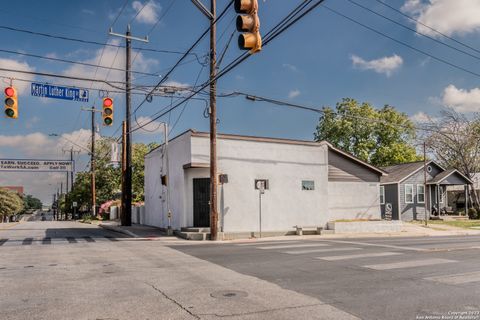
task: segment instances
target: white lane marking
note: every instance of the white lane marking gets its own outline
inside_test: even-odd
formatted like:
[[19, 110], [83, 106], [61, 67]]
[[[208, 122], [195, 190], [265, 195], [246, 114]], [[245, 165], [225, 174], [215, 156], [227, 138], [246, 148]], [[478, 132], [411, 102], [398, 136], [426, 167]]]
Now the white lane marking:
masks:
[[387, 256], [400, 255], [403, 253], [393, 252], [379, 252], [375, 253], [368, 253], [362, 254], [346, 255], [334, 256], [316, 257], [316, 259], [324, 260], [329, 261], [336, 261], [341, 260], [356, 259], [372, 257], [380, 257]]
[[317, 253], [328, 252], [347, 251], [363, 250], [363, 248], [349, 247], [342, 247], [338, 248], [325, 248], [313, 249], [309, 249], [293, 251], [284, 251], [281, 253], [291, 254], [295, 255], [296, 254]]
[[480, 282], [480, 271], [476, 272], [472, 272], [468, 273], [457, 274], [442, 276], [438, 276], [423, 278], [427, 280], [448, 284], [453, 285], [475, 282]]
[[391, 245], [377, 244], [362, 242], [351, 241], [335, 240], [324, 240], [322, 241], [329, 242], [358, 245], [367, 246], [380, 247], [393, 249], [397, 249], [413, 251], [429, 251], [429, 249], [417, 248], [401, 246]]
[[278, 245], [266, 246], [261, 246], [256, 248], [261, 249], [270, 250], [281, 249], [295, 248], [310, 247], [314, 247], [329, 246], [328, 244], [318, 243], [311, 243], [305, 244], [299, 243], [301, 244], [284, 245], [276, 246]]
[[234, 244], [237, 246], [250, 246], [259, 245], [280, 244], [286, 244], [290, 243], [291, 244], [300, 242], [295, 240], [291, 240], [289, 241], [258, 241], [246, 243]]
[[362, 267], [378, 270], [385, 270], [405, 268], [417, 267], [433, 265], [440, 264], [458, 262], [454, 260], [443, 259], [439, 259], [433, 258], [435, 259], [412, 260], [393, 263], [378, 264], [372, 265], [367, 265]]

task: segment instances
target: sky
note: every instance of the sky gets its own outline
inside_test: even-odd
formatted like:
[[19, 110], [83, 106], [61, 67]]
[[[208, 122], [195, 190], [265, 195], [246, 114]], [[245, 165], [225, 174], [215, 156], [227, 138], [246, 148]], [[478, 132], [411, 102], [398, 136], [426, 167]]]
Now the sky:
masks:
[[[480, 0], [326, 0], [325, 2], [218, 81], [218, 94], [223, 95], [238, 91], [315, 107], [333, 106], [343, 98], [348, 97], [380, 107], [388, 103], [418, 122], [436, 117], [442, 108], [449, 107], [468, 114], [480, 111], [479, 63], [480, 53]], [[117, 33], [124, 33], [130, 23], [132, 35], [142, 38], [148, 34], [149, 42], [133, 41], [133, 86], [155, 86], [209, 25], [209, 21], [190, 1], [160, 0], [130, 0], [38, 1], [18, 0], [0, 8], [0, 34], [2, 38], [0, 49], [0, 68], [41, 72], [117, 82], [124, 82], [125, 50], [114, 46], [124, 44], [124, 39], [109, 35], [110, 28]], [[90, 113], [81, 109], [89, 107], [101, 108], [101, 97], [110, 95], [114, 100], [114, 124], [110, 127], [102, 127], [99, 114], [97, 118], [99, 136], [118, 137], [125, 114], [125, 95], [106, 83], [74, 80], [0, 71], [2, 87], [8, 86], [11, 77], [19, 93], [19, 118], [15, 120], [0, 117], [0, 158], [68, 159], [66, 151], [73, 148], [81, 152], [75, 155], [77, 172], [89, 169], [87, 150], [90, 139]], [[247, 100], [241, 96], [218, 97], [218, 132], [249, 135], [311, 140], [318, 120], [318, 114]], [[208, 80], [208, 37], [205, 37], [163, 84], [178, 88], [177, 93], [168, 93], [143, 104], [135, 113], [136, 121], [141, 124], [149, 121], [155, 113], [175, 102], [184, 89], [203, 83]], [[172, 137], [190, 128], [208, 132], [208, 118], [204, 117], [207, 95], [200, 95], [144, 128], [133, 133], [133, 142], [162, 142], [161, 121], [169, 122]], [[48, 203], [66, 177], [64, 173], [0, 173], [0, 185], [23, 185], [26, 192]], [[235, 11], [230, 8], [217, 25], [218, 54], [225, 52], [220, 69], [242, 53], [236, 45]], [[89, 103], [34, 97], [30, 91], [31, 82], [55, 84], [89, 89]], [[259, 5], [260, 31], [265, 34], [302, 1], [287, 0], [260, 0]], [[12, 28], [109, 44], [113, 47], [58, 39], [7, 29]], [[102, 68], [29, 57], [21, 53], [98, 65]], [[132, 110], [136, 109], [145, 98], [145, 94], [134, 94], [132, 100]], [[229, 1], [217, 0], [219, 13]], [[382, 1], [400, 12], [417, 20], [413, 21], [384, 5]], [[208, 8], [208, 0], [202, 0]]]

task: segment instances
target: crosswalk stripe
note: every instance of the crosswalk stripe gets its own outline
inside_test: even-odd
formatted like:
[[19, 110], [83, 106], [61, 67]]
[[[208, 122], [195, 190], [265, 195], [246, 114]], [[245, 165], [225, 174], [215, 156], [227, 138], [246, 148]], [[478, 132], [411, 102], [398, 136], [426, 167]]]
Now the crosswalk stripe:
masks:
[[328, 252], [347, 251], [363, 250], [362, 248], [352, 247], [342, 247], [338, 248], [324, 248], [314, 249], [310, 249], [291, 251], [284, 251], [281, 253], [292, 254], [294, 255], [299, 254], [317, 253]]
[[300, 241], [295, 241], [289, 240], [291, 241], [258, 241], [246, 243], [244, 243], [234, 244], [237, 246], [251, 246], [260, 245], [279, 244], [290, 244], [297, 243]]
[[363, 267], [376, 270], [387, 270], [405, 268], [417, 267], [433, 265], [447, 263], [458, 262], [454, 260], [442, 259], [433, 258], [433, 259], [414, 260], [391, 263], [380, 264], [370, 265], [363, 266]]
[[280, 249], [297, 248], [310, 247], [314, 247], [329, 246], [328, 244], [322, 243], [311, 243], [305, 244], [299, 243], [301, 244], [283, 245], [279, 245], [281, 246], [276, 245], [266, 246], [260, 246], [256, 248], [260, 249], [271, 250]]
[[42, 243], [43, 245], [47, 245], [51, 244], [51, 239], [50, 237], [46, 237], [42, 239]]
[[341, 260], [356, 259], [372, 257], [380, 257], [397, 255], [401, 255], [403, 253], [395, 252], [377, 252], [373, 253], [358, 254], [348, 255], [330, 256], [320, 257], [316, 257], [316, 259], [324, 260], [329, 261], [336, 261]]
[[478, 272], [474, 272], [457, 274], [442, 276], [438, 276], [423, 278], [426, 280], [428, 280], [442, 283], [446, 284], [455, 285], [468, 283], [475, 282], [480, 282], [480, 271], [476, 271]]
[[33, 238], [26, 238], [22, 241], [22, 245], [31, 245], [33, 241]]
[[90, 242], [95, 242], [95, 240], [89, 236], [85, 236], [83, 237], [82, 237], [85, 241]]
[[0, 246], [1, 246], [9, 240], [7, 239], [0, 239]]
[[67, 241], [70, 243], [77, 243], [77, 240], [73, 237], [66, 237]]

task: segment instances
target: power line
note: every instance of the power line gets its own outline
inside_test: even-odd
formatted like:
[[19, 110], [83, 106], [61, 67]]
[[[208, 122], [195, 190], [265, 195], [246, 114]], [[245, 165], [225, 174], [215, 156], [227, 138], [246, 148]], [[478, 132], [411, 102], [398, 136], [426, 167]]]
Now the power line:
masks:
[[[114, 66], [108, 67], [97, 64], [71, 60], [59, 58], [44, 56], [39, 55], [30, 53], [15, 51], [10, 50], [0, 49], [0, 52], [11, 54], [15, 54], [30, 57], [59, 62], [86, 66], [112, 70], [117, 71], [121, 71], [125, 72], [125, 69], [118, 68], [112, 67]], [[137, 74], [157, 77], [161, 75], [157, 74], [131, 70], [131, 72]], [[118, 51], [121, 48], [117, 48]]]
[[[145, 126], [160, 118], [164, 115], [175, 109], [185, 102], [187, 101], [210, 85], [211, 82], [216, 81], [251, 56], [247, 51], [235, 59], [212, 79], [200, 86], [200, 89], [196, 90], [191, 94], [178, 103], [174, 105], [169, 109], [161, 113], [147, 122], [141, 126]], [[269, 31], [267, 34], [270, 36], [266, 38], [263, 46], [265, 46], [275, 38], [279, 35], [284, 32], [307, 14], [311, 12], [315, 8], [321, 4], [325, 0], [319, 0], [309, 8], [302, 13], [298, 13], [301, 11], [296, 11], [295, 15], [299, 14], [298, 18], [292, 18], [292, 12], [287, 15], [288, 16], [281, 20], [286, 23], [282, 24], [280, 23]], [[140, 129], [138, 126], [129, 131], [133, 132]], [[143, 99], [142, 104], [147, 100]], [[309, 3], [313, 2], [311, 0], [307, 2]]]
[[[209, 31], [211, 27], [211, 25], [217, 23], [223, 16], [227, 11], [227, 9], [231, 6], [234, 1], [232, 0], [225, 6], [224, 10], [220, 13], [220, 14], [212, 23], [200, 36], [190, 47], [176, 63], [155, 86], [149, 93], [153, 93], [161, 84], [167, 80], [169, 76], [178, 66], [185, 58], [197, 45], [204, 37]], [[134, 110], [133, 114], [135, 114], [143, 105], [147, 100], [150, 94], [148, 94], [142, 101]]]
[[[82, 43], [85, 44], [90, 44], [102, 46], [126, 48], [124, 45], [119, 45], [111, 43], [104, 43], [96, 41], [69, 37], [65, 36], [56, 35], [45, 33], [24, 29], [0, 25], [0, 29], [30, 34], [33, 35], [62, 40]], [[132, 47], [133, 50], [139, 50], [153, 52], [162, 53], [177, 54], [182, 55], [185, 53], [180, 51], [146, 48]], [[198, 55], [195, 53], [190, 51], [189, 55]]]
[[404, 25], [382, 14], [362, 5], [353, 0], [345, 0], [363, 9], [364, 10], [376, 15], [397, 25], [416, 34], [420, 35], [433, 41], [456, 51], [464, 54], [476, 59], [480, 60], [480, 57], [446, 43], [414, 29]]
[[448, 61], [442, 58], [440, 58], [406, 43], [402, 41], [392, 37], [376, 29], [358, 21], [335, 10], [325, 5], [323, 5], [324, 8], [348, 20], [380, 35], [402, 45], [431, 58], [435, 60], [448, 65], [457, 69], [478, 77], [480, 77], [480, 73], [475, 72], [462, 67]]
[[465, 43], [445, 34], [430, 26], [416, 19], [411, 16], [406, 14], [400, 10], [380, 0], [374, 0], [376, 1], [386, 7], [387, 7], [403, 16], [410, 20], [415, 22], [440, 35], [446, 38], [478, 53], [480, 53], [480, 50], [477, 49]]

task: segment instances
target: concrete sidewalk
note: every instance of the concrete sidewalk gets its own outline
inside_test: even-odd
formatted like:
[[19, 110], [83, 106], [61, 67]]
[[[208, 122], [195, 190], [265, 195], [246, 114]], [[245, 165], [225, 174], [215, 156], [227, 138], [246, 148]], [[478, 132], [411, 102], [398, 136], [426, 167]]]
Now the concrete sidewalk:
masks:
[[119, 221], [101, 221], [98, 225], [103, 228], [111, 231], [118, 232], [133, 238], [150, 238], [153, 240], [159, 240], [171, 242], [172, 241], [179, 241], [183, 242], [187, 240], [178, 238], [174, 236], [167, 236], [167, 234], [159, 228], [148, 226], [136, 224], [132, 224], [132, 226], [121, 226]]
[[[429, 224], [426, 228], [423, 224], [413, 223], [404, 223], [401, 232], [381, 233], [346, 233], [340, 234], [310, 235], [298, 236], [294, 235], [258, 238], [252, 238], [218, 241], [216, 243], [221, 242], [230, 243], [255, 241], [278, 240], [320, 239], [365, 238], [400, 237], [423, 237], [467, 235], [480, 235], [480, 230], [466, 229], [440, 224]], [[170, 242], [186, 242], [193, 243], [197, 242], [202, 243], [206, 241], [200, 241], [186, 240], [172, 236], [168, 236], [161, 229], [153, 227], [135, 224], [129, 227], [121, 226], [118, 221], [104, 221], [99, 224], [100, 227], [123, 234], [133, 238], [150, 238], [153, 240], [160, 240]]]

